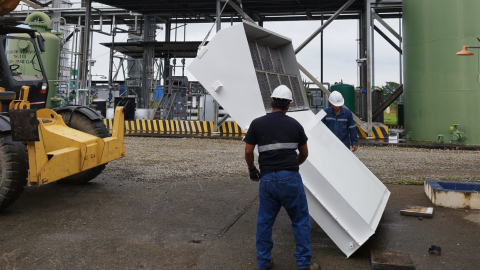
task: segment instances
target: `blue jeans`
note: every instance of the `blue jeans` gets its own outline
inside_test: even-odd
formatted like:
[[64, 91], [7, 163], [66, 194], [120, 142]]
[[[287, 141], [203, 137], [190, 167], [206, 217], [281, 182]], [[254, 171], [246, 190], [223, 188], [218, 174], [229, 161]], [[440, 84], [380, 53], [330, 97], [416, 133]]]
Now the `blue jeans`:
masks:
[[298, 269], [308, 268], [311, 263], [311, 258], [310, 237], [311, 227], [306, 196], [301, 176], [298, 172], [280, 171], [266, 174], [261, 178], [259, 186], [259, 198], [260, 202], [257, 222], [256, 243], [258, 268], [263, 269], [268, 268], [272, 257], [271, 252], [273, 247], [272, 230], [275, 220], [282, 206], [285, 208], [292, 222], [292, 227], [296, 243], [296, 250], [294, 254], [297, 262]]

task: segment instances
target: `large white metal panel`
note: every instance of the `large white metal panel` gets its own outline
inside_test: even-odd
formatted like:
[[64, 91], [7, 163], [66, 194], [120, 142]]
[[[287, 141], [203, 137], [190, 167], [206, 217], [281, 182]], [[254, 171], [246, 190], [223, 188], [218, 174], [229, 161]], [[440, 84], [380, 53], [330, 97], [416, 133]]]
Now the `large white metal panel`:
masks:
[[[306, 162], [299, 167], [306, 188], [310, 214], [314, 219], [337, 245], [348, 257], [364, 243], [375, 232], [386, 205], [390, 192], [366, 166], [344, 146], [342, 142], [321, 122], [322, 115], [314, 115], [310, 110], [287, 113], [302, 124], [308, 137], [309, 156]], [[220, 31], [208, 44], [208, 50], [195, 59], [188, 68], [192, 73], [232, 117], [246, 131], [251, 122], [266, 113], [248, 45], [248, 38], [279, 48], [286, 73], [300, 76], [291, 40], [287, 38], [250, 23], [245, 22]], [[215, 92], [212, 87], [217, 81], [223, 86]]]

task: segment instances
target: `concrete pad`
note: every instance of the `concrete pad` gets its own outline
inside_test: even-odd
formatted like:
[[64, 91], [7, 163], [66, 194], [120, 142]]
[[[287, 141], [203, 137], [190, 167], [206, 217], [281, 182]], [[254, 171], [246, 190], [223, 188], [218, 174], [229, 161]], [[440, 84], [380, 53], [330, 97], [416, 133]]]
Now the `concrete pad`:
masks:
[[476, 214], [471, 214], [464, 217], [464, 219], [475, 223], [479, 225], [480, 225], [480, 213]]
[[372, 269], [395, 270], [414, 270], [416, 269], [408, 253], [400, 252], [391, 252], [387, 251], [371, 250], [371, 259]]
[[[117, 179], [100, 177], [91, 183], [83, 186], [70, 186], [52, 184], [41, 187], [29, 187], [15, 204], [0, 214], [0, 269], [211, 269], [248, 270], [256, 269], [255, 239], [256, 218], [258, 207], [257, 184], [241, 176], [230, 175], [225, 177], [168, 179], [159, 183], [136, 182], [123, 179], [120, 187]], [[421, 186], [388, 185], [392, 195], [376, 234], [348, 260], [316, 223], [312, 220], [312, 249], [314, 260], [322, 265], [322, 269], [371, 269], [370, 249], [409, 253], [417, 269], [450, 269], [475, 270], [480, 269], [479, 225], [471, 221], [480, 211], [436, 207], [434, 218], [421, 220], [416, 217], [400, 216], [400, 209], [406, 205], [431, 205]], [[276, 262], [275, 270], [297, 269], [293, 255], [295, 245], [290, 220], [283, 209], [274, 227], [274, 237], [275, 244], [273, 252]], [[442, 246], [442, 256], [431, 256], [427, 250], [432, 245]]]

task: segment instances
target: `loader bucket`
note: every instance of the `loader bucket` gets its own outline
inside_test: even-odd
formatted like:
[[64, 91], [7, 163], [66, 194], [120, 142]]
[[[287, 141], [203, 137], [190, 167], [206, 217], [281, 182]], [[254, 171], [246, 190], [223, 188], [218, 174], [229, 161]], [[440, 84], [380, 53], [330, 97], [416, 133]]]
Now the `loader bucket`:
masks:
[[348, 257], [352, 254], [374, 234], [387, 203], [390, 193], [380, 180], [354, 155], [343, 144], [320, 120], [325, 116], [323, 111], [316, 115], [310, 111], [300, 78], [300, 74], [291, 40], [247, 21], [222, 30], [205, 46], [200, 48], [197, 57], [188, 68], [191, 72], [241, 127], [246, 131], [253, 120], [269, 112], [270, 95], [274, 88], [280, 84], [285, 84], [292, 90], [294, 98], [289, 115], [301, 123], [308, 137], [309, 156], [306, 162], [299, 167], [306, 190], [310, 214], [336, 244]]

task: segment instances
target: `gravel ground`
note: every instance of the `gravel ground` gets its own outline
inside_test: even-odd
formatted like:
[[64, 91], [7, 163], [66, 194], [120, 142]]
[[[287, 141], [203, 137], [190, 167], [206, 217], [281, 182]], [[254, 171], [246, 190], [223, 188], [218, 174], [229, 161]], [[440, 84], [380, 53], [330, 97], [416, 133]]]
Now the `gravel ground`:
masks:
[[[125, 140], [127, 154], [125, 158], [111, 162], [101, 177], [111, 177], [126, 181], [155, 183], [169, 181], [185, 181], [192, 176], [198, 176], [208, 179], [214, 177], [234, 174], [248, 177], [243, 153], [244, 145], [243, 141], [234, 140], [187, 138], [166, 138], [128, 137]], [[356, 153], [357, 157], [381, 180], [386, 183], [418, 184], [425, 179], [480, 181], [480, 170], [478, 166], [480, 158], [480, 151], [439, 150], [396, 147], [374, 147], [366, 146], [361, 148]]]

